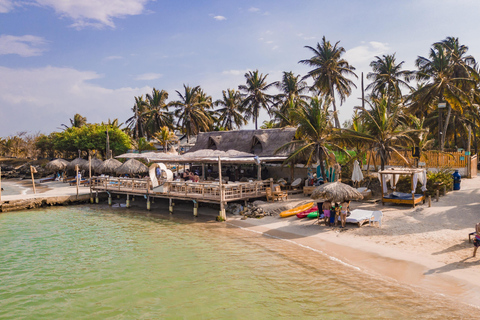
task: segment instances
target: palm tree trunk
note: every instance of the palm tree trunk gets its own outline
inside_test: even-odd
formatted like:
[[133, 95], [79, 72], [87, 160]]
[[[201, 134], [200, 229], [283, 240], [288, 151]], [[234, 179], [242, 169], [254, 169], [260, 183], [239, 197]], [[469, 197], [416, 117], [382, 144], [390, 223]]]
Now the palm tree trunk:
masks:
[[445, 122], [443, 130], [443, 133], [441, 137], [441, 151], [444, 151], [445, 138], [449, 122], [451, 114], [451, 106], [448, 104], [447, 103], [448, 107], [447, 116]]
[[340, 125], [337, 112], [336, 104], [335, 99], [335, 95], [333, 85], [333, 84], [330, 80], [330, 94], [332, 101], [334, 113], [335, 126], [336, 128], [340, 128]]
[[317, 156], [319, 160], [320, 164], [319, 164], [320, 166], [322, 177], [325, 184], [327, 181], [325, 169], [323, 162], [323, 153], [321, 153], [319, 148], [317, 148]]

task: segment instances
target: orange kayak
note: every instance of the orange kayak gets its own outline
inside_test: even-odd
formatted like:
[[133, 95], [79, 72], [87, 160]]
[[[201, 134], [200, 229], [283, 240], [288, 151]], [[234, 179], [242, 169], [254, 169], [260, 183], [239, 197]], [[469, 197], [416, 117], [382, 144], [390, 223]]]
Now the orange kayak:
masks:
[[295, 215], [298, 213], [308, 210], [312, 207], [314, 206], [314, 202], [311, 202], [304, 205], [294, 208], [284, 211], [280, 213], [280, 217], [287, 217]]

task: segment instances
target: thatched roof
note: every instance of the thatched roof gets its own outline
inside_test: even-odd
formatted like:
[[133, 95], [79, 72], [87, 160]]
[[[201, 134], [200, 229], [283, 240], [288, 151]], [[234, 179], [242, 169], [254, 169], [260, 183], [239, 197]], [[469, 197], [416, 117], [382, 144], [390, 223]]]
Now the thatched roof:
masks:
[[65, 169], [69, 163], [67, 160], [61, 159], [56, 159], [51, 161], [45, 165], [45, 168], [50, 171], [60, 171], [65, 170]]
[[193, 152], [189, 152], [184, 154], [184, 158], [196, 159], [199, 158], [217, 158], [219, 157], [232, 158], [250, 157], [254, 156], [250, 153], [240, 151], [236, 150], [229, 150], [225, 151], [208, 149], [202, 149]]
[[262, 157], [287, 156], [289, 151], [285, 151], [275, 154], [275, 150], [294, 139], [296, 128], [288, 128], [253, 130], [245, 130], [219, 131], [202, 133], [198, 134], [196, 144], [186, 154], [200, 150], [205, 149], [227, 151], [233, 149], [239, 151], [256, 155]]
[[97, 167], [95, 171], [98, 173], [115, 173], [117, 168], [121, 166], [122, 164], [121, 162], [115, 159], [108, 159], [104, 161], [103, 162], [100, 166]]
[[124, 163], [116, 169], [116, 173], [121, 175], [122, 174], [131, 174], [146, 173], [149, 171], [147, 166], [135, 159], [129, 159]]
[[80, 158], [76, 158], [67, 165], [67, 169], [71, 170], [75, 170], [75, 166], [78, 165], [80, 167], [86, 163], [88, 166], [88, 161], [84, 159]]
[[315, 188], [312, 194], [311, 199], [318, 199], [329, 200], [337, 203], [350, 200], [359, 200], [363, 199], [362, 194], [355, 189], [346, 184], [339, 182], [331, 182], [333, 183], [328, 183]]
[[[93, 171], [97, 172], [97, 168], [101, 165], [102, 165], [103, 161], [97, 158], [93, 158], [92, 156], [91, 160], [92, 170]], [[89, 163], [87, 159], [86, 163], [80, 165], [80, 169], [88, 171], [89, 169]]]

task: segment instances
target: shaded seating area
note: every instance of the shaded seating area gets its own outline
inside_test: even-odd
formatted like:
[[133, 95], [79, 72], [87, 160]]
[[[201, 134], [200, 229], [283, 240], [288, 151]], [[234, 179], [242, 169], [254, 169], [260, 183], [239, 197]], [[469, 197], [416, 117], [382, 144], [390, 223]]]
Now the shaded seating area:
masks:
[[[382, 204], [386, 203], [407, 204], [414, 206], [421, 202], [425, 203], [425, 194], [427, 181], [425, 169], [409, 168], [392, 168], [384, 170], [378, 172], [378, 178], [379, 178], [382, 190]], [[411, 178], [411, 193], [405, 193], [396, 191], [396, 185], [401, 175], [409, 175]], [[415, 192], [418, 181], [422, 186], [423, 194], [416, 194]], [[387, 184], [389, 181], [393, 192], [388, 193], [388, 189]]]

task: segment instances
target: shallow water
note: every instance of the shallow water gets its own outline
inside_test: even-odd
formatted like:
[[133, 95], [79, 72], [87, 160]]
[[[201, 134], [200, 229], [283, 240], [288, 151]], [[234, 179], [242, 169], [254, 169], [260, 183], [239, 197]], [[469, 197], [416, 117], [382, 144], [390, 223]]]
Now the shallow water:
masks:
[[331, 260], [326, 256], [278, 239], [271, 238], [219, 223], [190, 223], [181, 220], [146, 216], [145, 212], [121, 211], [96, 207], [69, 207], [0, 214], [0, 319], [7, 319], [144, 319], [167, 318], [208, 319], [309, 319], [330, 319], [455, 318], [472, 317], [472, 308], [450, 301], [439, 295], [422, 293], [394, 282], [376, 279], [353, 268]]

